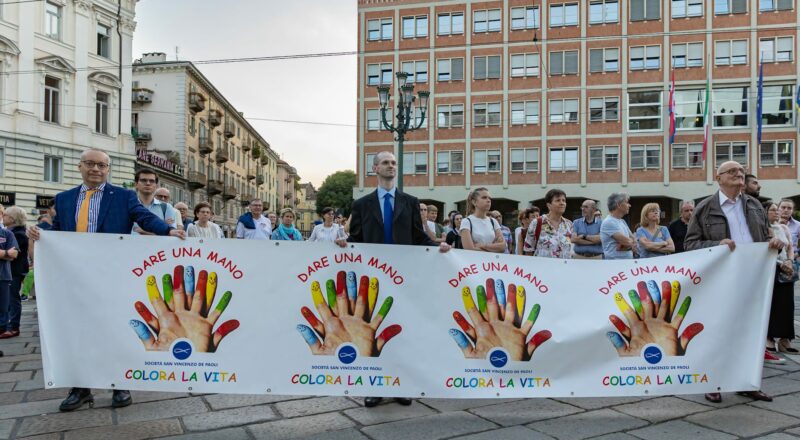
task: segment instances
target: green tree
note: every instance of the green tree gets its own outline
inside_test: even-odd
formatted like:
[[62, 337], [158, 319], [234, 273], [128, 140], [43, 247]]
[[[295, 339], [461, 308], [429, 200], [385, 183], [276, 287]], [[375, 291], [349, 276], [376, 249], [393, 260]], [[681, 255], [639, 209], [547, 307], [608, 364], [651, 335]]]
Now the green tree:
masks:
[[356, 184], [356, 176], [354, 172], [350, 170], [346, 170], [336, 172], [330, 175], [325, 179], [317, 192], [316, 199], [316, 211], [318, 215], [322, 216], [322, 209], [326, 207], [332, 207], [342, 212], [345, 217], [349, 216], [353, 199], [353, 189]]

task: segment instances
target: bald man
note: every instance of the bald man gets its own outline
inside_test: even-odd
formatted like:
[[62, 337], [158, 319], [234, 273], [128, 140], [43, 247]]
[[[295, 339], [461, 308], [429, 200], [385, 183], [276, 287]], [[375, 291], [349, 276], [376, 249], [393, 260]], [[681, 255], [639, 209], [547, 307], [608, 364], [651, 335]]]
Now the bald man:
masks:
[[[771, 249], [780, 249], [784, 246], [780, 240], [769, 237], [766, 215], [758, 199], [743, 193], [745, 182], [745, 170], [739, 162], [729, 161], [720, 165], [715, 173], [719, 189], [715, 194], [705, 199], [698, 204], [689, 222], [683, 248], [687, 251], [727, 244], [731, 251], [735, 251], [736, 243], [768, 242]], [[738, 393], [762, 401], [772, 401], [771, 397], [761, 391], [749, 391]], [[721, 393], [709, 393], [704, 397], [711, 402], [718, 403], [722, 400]], [[770, 361], [769, 357], [781, 359], [765, 351], [765, 361]]]

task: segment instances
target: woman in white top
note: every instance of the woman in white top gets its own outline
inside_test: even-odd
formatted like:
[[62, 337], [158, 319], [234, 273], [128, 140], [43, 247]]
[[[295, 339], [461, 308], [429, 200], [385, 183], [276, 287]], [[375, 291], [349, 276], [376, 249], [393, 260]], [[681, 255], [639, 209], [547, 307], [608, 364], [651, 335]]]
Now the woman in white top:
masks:
[[323, 223], [315, 226], [308, 240], [310, 242], [318, 241], [325, 242], [334, 242], [338, 238], [346, 238], [341, 226], [334, 222], [335, 211], [332, 207], [327, 207], [322, 210]]
[[212, 238], [224, 238], [221, 228], [216, 224], [210, 221], [214, 214], [211, 205], [206, 202], [200, 202], [195, 206], [194, 211], [195, 217], [198, 219], [192, 224], [190, 224], [187, 230], [187, 234], [189, 237]]
[[477, 188], [470, 192], [467, 198], [467, 216], [461, 223], [459, 231], [462, 243], [464, 249], [500, 253], [504, 253], [506, 249], [506, 244], [500, 228], [500, 224], [486, 214], [491, 210], [491, 197], [487, 188]]

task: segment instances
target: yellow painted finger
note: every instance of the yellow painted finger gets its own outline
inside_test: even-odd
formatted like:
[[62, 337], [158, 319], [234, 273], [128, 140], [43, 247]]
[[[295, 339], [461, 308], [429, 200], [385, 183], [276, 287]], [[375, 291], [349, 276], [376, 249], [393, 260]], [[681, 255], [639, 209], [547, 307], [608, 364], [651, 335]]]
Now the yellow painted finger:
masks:
[[312, 299], [314, 303], [315, 307], [319, 307], [320, 305], [326, 303], [322, 293], [320, 285], [318, 281], [313, 281], [311, 287]]
[[523, 286], [517, 286], [516, 296], [517, 316], [522, 317], [524, 313], [526, 296], [525, 290]]
[[218, 281], [217, 274], [214, 272], [210, 272], [207, 279], [206, 292], [206, 310], [210, 310], [214, 299]]
[[146, 283], [148, 296], [151, 302], [152, 303], [161, 298], [161, 296], [157, 286], [155, 276], [151, 275], [147, 277]]
[[372, 278], [369, 285], [368, 292], [368, 308], [370, 316], [371, 316], [374, 310], [377, 299], [379, 288], [379, 283], [377, 278]]
[[681, 284], [677, 281], [673, 281], [672, 286], [670, 311], [676, 310], [676, 306], [678, 302], [680, 294], [681, 288]]
[[469, 287], [464, 287], [462, 290], [462, 298], [466, 311], [468, 312], [476, 308], [476, 306], [471, 294]]
[[614, 299], [617, 306], [622, 313], [627, 316], [628, 312], [634, 313], [631, 308], [625, 300], [620, 292], [614, 294]]

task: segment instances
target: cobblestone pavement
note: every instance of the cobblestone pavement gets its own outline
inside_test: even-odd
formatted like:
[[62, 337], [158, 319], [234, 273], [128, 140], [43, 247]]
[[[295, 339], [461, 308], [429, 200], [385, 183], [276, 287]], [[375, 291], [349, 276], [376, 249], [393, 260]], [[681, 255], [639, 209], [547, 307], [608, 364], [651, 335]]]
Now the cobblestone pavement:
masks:
[[[800, 356], [792, 356], [785, 365], [770, 365], [764, 368], [762, 389], [776, 399], [771, 403], [756, 402], [734, 394], [726, 394], [722, 404], [710, 404], [701, 395], [642, 398], [605, 398], [469, 400], [421, 399], [406, 407], [392, 402], [367, 410], [359, 398], [255, 395], [197, 395], [182, 393], [133, 392], [134, 405], [112, 410], [110, 392], [97, 392], [95, 408], [60, 414], [57, 408], [67, 389], [44, 390], [35, 302], [25, 302], [23, 309], [23, 325], [21, 336], [0, 342], [0, 349], [6, 353], [0, 360], [0, 439], [64, 440], [173, 438], [184, 439], [221, 439], [225, 440], [302, 438], [309, 439], [467, 439], [471, 440], [558, 439], [711, 439], [760, 438], [774, 440], [800, 440]], [[800, 335], [800, 297], [796, 293], [796, 326]]]

